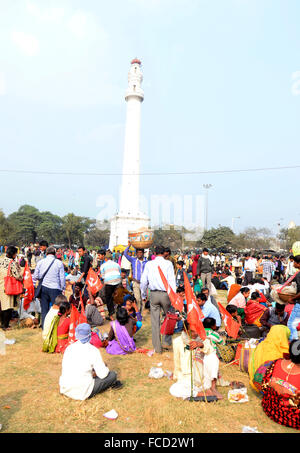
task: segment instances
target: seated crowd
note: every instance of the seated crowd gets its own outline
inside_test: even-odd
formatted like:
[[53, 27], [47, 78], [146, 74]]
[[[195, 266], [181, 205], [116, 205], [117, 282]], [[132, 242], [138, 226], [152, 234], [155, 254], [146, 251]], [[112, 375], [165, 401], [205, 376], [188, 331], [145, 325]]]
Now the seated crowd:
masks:
[[[53, 247], [48, 247], [45, 253], [46, 259], [38, 262], [33, 274], [34, 283], [43, 280], [40, 308], [36, 299], [25, 311], [23, 300], [21, 307], [22, 319], [31, 319], [33, 328], [37, 326], [37, 313], [40, 313], [44, 353], [62, 353], [62, 371], [59, 383], [61, 393], [73, 399], [85, 400], [109, 388], [118, 389], [123, 387], [114, 371], [110, 371], [104, 362], [99, 348], [105, 348], [106, 354], [123, 356], [137, 352], [135, 335], [143, 326], [143, 310], [148, 308], [151, 318], [152, 340], [155, 353], [159, 354], [172, 344], [174, 362], [173, 383], [169, 390], [172, 396], [185, 399], [193, 398], [197, 401], [216, 401], [223, 398], [217, 387], [230, 384], [222, 379], [220, 372], [220, 361], [225, 360], [228, 353], [233, 362], [238, 343], [254, 337], [257, 341], [256, 347], [250, 350], [247, 366], [251, 387], [262, 395], [262, 408], [267, 415], [278, 423], [300, 429], [300, 341], [297, 336], [300, 329], [300, 273], [295, 273], [294, 281], [298, 292], [286, 303], [279, 298], [273, 299], [271, 293], [272, 278], [260, 276], [253, 278], [247, 270], [237, 276], [225, 265], [219, 282], [227, 293], [227, 304], [224, 312], [237, 323], [237, 335], [233, 342], [224, 326], [224, 315], [216, 299], [217, 293], [214, 283], [213, 265], [209, 261], [207, 249], [187, 268], [183, 259], [174, 260], [160, 245], [155, 254], [147, 260], [142, 249], [136, 250], [135, 255], [129, 253], [129, 246], [124, 253], [130, 265], [128, 269], [122, 267], [104, 250], [99, 250], [94, 266], [84, 246], [79, 248], [80, 263], [67, 267], [57, 258]], [[187, 294], [187, 285], [191, 285], [194, 293], [193, 301], [202, 315], [203, 339], [189, 318], [189, 304]], [[173, 293], [183, 305], [181, 312], [172, 306], [158, 270], [162, 270]], [[171, 331], [160, 335], [160, 313], [162, 309], [167, 326], [169, 315], [178, 315]], [[95, 292], [89, 280], [91, 270], [99, 284]], [[300, 255], [293, 258], [295, 269], [300, 269]], [[54, 275], [58, 276], [59, 285], [53, 285]], [[98, 330], [103, 326], [107, 327], [106, 332]], [[9, 250], [11, 259], [15, 255]]]

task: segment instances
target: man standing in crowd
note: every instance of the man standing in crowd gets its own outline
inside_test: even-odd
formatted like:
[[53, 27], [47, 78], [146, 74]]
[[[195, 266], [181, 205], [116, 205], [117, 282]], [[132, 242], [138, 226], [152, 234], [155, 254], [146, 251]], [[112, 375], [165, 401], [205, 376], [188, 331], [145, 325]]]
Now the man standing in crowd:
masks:
[[79, 257], [80, 255], [80, 260], [79, 265], [81, 274], [79, 280], [78, 278], [78, 282], [80, 282], [84, 283], [89, 270], [92, 266], [92, 259], [90, 255], [87, 252], [84, 246], [80, 246], [78, 249]]
[[244, 283], [243, 281], [244, 286], [251, 285], [256, 271], [256, 260], [248, 254], [247, 254], [245, 258], [246, 258], [244, 266]]
[[105, 319], [110, 320], [114, 320], [113, 315], [115, 311], [114, 306], [113, 295], [117, 287], [121, 282], [121, 270], [120, 266], [111, 259], [108, 259], [105, 263], [101, 265], [100, 270], [100, 276], [104, 283], [105, 300], [109, 314], [109, 316]]
[[140, 248], [136, 248], [136, 256], [134, 257], [129, 255], [128, 252], [131, 244], [129, 240], [128, 245], [124, 252], [124, 255], [131, 264], [132, 274], [132, 286], [134, 295], [141, 314], [143, 310], [143, 302], [141, 294], [140, 283], [142, 274], [144, 270], [147, 260], [144, 256], [144, 250]]
[[201, 256], [198, 261], [197, 270], [197, 274], [201, 280], [204, 288], [205, 287], [207, 287], [211, 292], [211, 279], [213, 267], [210, 256], [209, 255], [209, 250], [205, 247]]
[[174, 271], [176, 274], [177, 266], [175, 258], [171, 255], [171, 249], [168, 247], [165, 248], [164, 257], [165, 259], [171, 261], [173, 265], [174, 269]]
[[46, 249], [46, 258], [39, 261], [35, 269], [33, 276], [33, 280], [34, 286], [37, 281], [42, 280], [41, 293], [40, 299], [41, 303], [41, 326], [43, 327], [45, 318], [56, 297], [64, 291], [66, 287], [64, 266], [62, 262], [55, 257], [56, 251], [54, 247], [51, 246]]
[[263, 273], [263, 278], [265, 278], [268, 282], [269, 283], [271, 282], [273, 271], [275, 270], [275, 266], [273, 262], [267, 257], [269, 256], [265, 256], [263, 262], [262, 261]]
[[[147, 262], [145, 266], [144, 271], [142, 274], [140, 286], [143, 300], [146, 300], [147, 296], [147, 287], [150, 291], [150, 309], [152, 333], [152, 343], [156, 353], [161, 354], [162, 352], [162, 347], [160, 333], [160, 312], [162, 308], [164, 315], [166, 315], [171, 306], [170, 300], [167, 293], [159, 273], [158, 266], [160, 267], [173, 291], [176, 292], [175, 274], [172, 262], [168, 260], [164, 259], [164, 252], [165, 250], [163, 246], [157, 246], [155, 249], [155, 259]], [[172, 337], [170, 336], [163, 336], [163, 340], [170, 346]]]

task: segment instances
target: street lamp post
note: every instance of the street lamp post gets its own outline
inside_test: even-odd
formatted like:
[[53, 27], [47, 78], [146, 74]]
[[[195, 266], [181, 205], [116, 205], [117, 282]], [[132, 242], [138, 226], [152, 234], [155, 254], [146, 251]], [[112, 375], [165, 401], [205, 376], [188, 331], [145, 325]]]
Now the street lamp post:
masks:
[[212, 186], [212, 184], [203, 184], [203, 186], [206, 190], [206, 206], [205, 223], [205, 231], [207, 231], [208, 227], [208, 188], [209, 190]]

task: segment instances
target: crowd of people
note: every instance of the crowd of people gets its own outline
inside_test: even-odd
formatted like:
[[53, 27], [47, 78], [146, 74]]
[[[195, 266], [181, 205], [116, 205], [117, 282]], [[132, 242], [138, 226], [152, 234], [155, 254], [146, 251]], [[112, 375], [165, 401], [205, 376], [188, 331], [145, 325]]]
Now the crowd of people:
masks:
[[[286, 256], [263, 254], [212, 254], [206, 247], [201, 251], [172, 254], [170, 249], [159, 245], [152, 251], [133, 248], [129, 242], [124, 252], [101, 249], [88, 251], [83, 245], [74, 250], [51, 246], [45, 241], [20, 248], [9, 246], [1, 248], [5, 255], [0, 261], [1, 329], [9, 330], [13, 322], [36, 329], [42, 328], [43, 352], [63, 354], [60, 392], [68, 397], [81, 400], [92, 397], [108, 388], [119, 389], [123, 386], [114, 371], [110, 371], [102, 359], [100, 348], [112, 355], [125, 355], [144, 350], [136, 346], [136, 332], [143, 328], [145, 314], [150, 312], [153, 352], [158, 355], [173, 348], [174, 365], [173, 382], [169, 392], [175, 397], [188, 398], [192, 396], [198, 401], [216, 401], [223, 398], [217, 387], [230, 384], [222, 379], [219, 364], [230, 353], [236, 354], [238, 344], [250, 338], [256, 339], [257, 344], [248, 358], [248, 371], [250, 383], [254, 389], [262, 393], [262, 408], [268, 416], [278, 423], [300, 429], [300, 256]], [[190, 309], [189, 288], [193, 291], [192, 299], [202, 316], [201, 323], [205, 333], [202, 337], [189, 318]], [[22, 286], [28, 278], [29, 271], [36, 294], [25, 307], [26, 291]], [[226, 291], [225, 315], [216, 298], [220, 289]], [[235, 323], [237, 331], [233, 342], [225, 321], [227, 317]], [[8, 294], [8, 278], [22, 288], [18, 294]], [[108, 324], [106, 334], [98, 328]], [[178, 305], [172, 300], [171, 293], [177, 299]], [[162, 278], [161, 272], [165, 277], [168, 288]]]

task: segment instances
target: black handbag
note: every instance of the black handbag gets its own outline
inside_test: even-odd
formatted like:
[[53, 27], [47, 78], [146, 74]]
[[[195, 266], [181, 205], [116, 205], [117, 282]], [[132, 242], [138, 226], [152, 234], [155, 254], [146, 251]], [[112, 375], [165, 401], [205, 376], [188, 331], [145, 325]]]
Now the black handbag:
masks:
[[38, 285], [35, 289], [35, 295], [34, 293], [35, 298], [36, 298], [40, 299], [41, 297], [42, 285], [44, 278], [48, 272], [55, 260], [55, 257], [53, 260], [42, 277], [39, 281]]

